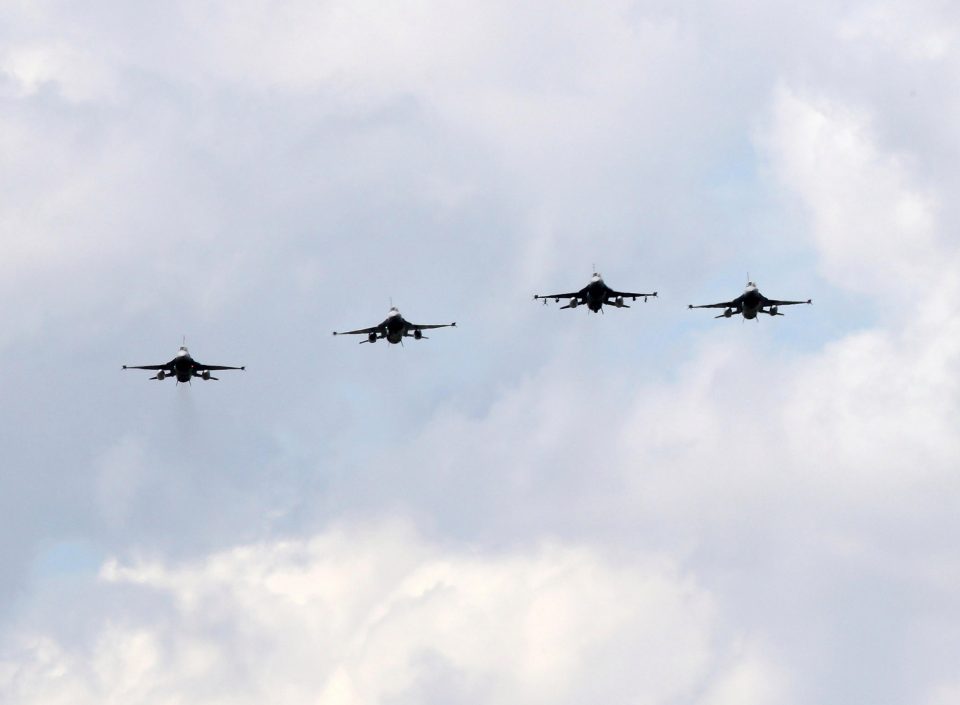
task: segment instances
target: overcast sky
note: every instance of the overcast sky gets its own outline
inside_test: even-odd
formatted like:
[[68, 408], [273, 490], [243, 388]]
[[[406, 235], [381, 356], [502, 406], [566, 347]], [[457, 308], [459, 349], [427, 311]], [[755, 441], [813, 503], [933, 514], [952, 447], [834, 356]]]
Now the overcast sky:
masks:
[[[21, 1], [0, 4], [0, 639], [0, 702], [19, 705], [346, 704], [954, 705], [960, 701], [960, 205], [960, 8], [951, 1], [508, 2]], [[581, 288], [595, 265], [613, 288], [660, 291], [659, 299], [599, 315], [534, 304], [532, 293]], [[815, 299], [773, 320], [719, 320], [685, 307], [739, 295], [748, 273], [769, 297]], [[416, 323], [459, 322], [402, 348], [329, 335], [382, 321], [391, 301]], [[120, 367], [168, 361], [184, 337], [198, 360], [248, 368], [188, 387]]]

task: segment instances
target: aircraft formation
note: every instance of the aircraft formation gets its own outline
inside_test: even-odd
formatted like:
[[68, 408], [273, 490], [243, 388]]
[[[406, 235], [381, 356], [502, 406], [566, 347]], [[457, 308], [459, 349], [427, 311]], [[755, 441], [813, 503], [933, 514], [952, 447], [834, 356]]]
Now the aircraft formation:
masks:
[[[626, 300], [634, 302], [641, 297], [645, 303], [650, 298], [658, 297], [658, 292], [646, 293], [617, 291], [609, 287], [598, 272], [594, 272], [589, 283], [578, 291], [543, 295], [535, 293], [534, 300], [542, 300], [545, 306], [550, 298], [559, 303], [561, 299], [567, 302], [560, 309], [574, 309], [582, 305], [594, 313], [603, 313], [603, 307], [630, 308]], [[396, 307], [391, 306], [386, 318], [374, 326], [347, 331], [334, 331], [333, 336], [356, 335], [364, 336], [360, 343], [374, 343], [382, 339], [391, 344], [402, 344], [405, 338], [428, 339], [422, 331], [457, 326], [456, 322], [437, 324], [415, 324], [407, 321]], [[779, 307], [802, 304], [812, 304], [812, 300], [786, 300], [770, 299], [763, 295], [753, 281], [748, 281], [745, 291], [739, 296], [728, 301], [702, 305], [689, 304], [688, 309], [702, 308], [725, 309], [716, 318], [730, 318], [738, 314], [749, 320], [757, 319], [757, 315], [782, 316]], [[123, 365], [123, 369], [135, 369], [155, 371], [156, 375], [148, 379], [162, 381], [168, 377], [175, 377], [178, 383], [191, 383], [193, 379], [218, 380], [211, 372], [230, 370], [245, 370], [245, 366], [208, 365], [197, 361], [190, 354], [184, 341], [175, 357], [170, 362], [151, 365]]]

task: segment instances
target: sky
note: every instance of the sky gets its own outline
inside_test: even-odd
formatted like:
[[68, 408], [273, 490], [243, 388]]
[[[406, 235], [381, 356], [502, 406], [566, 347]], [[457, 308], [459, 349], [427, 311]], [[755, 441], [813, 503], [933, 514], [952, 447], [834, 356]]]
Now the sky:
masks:
[[[287, 2], [6, 0], [0, 11], [0, 395], [0, 704], [370, 704], [951, 705], [960, 701], [960, 313], [960, 169], [960, 8], [948, 1], [457, 2]], [[659, 298], [601, 315], [533, 303], [531, 294], [581, 288], [595, 267], [613, 288], [660, 292]], [[686, 305], [732, 299], [750, 276], [769, 297], [815, 301], [764, 321], [717, 320]], [[197, 360], [248, 367], [214, 382], [178, 386], [120, 366], [166, 362], [184, 338]], [[381, 321], [392, 302], [416, 323], [459, 322], [402, 348], [329, 335]]]

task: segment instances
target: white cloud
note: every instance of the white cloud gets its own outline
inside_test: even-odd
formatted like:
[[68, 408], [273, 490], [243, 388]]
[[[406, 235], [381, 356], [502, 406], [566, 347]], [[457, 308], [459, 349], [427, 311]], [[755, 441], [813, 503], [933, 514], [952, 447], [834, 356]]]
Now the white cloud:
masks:
[[702, 699], [698, 701], [698, 705], [765, 705], [791, 701], [786, 694], [787, 685], [781, 672], [763, 657], [762, 650], [755, 646], [745, 647], [736, 664], [713, 685]]
[[953, 53], [958, 32], [956, 17], [950, 11], [949, 6], [942, 3], [923, 3], [911, 4], [899, 2], [881, 1], [862, 4], [851, 11], [847, 17], [839, 23], [838, 34], [844, 40], [858, 43], [872, 50], [891, 47], [910, 62], [927, 62], [945, 59]]
[[[955, 471], [960, 453], [960, 329], [956, 241], [937, 186], [925, 185], [910, 157], [883, 147], [867, 114], [841, 102], [813, 100], [783, 87], [772, 94], [774, 125], [764, 147], [787, 195], [809, 209], [815, 253], [837, 287], [868, 295], [881, 305], [875, 322], [842, 333], [822, 348], [800, 353], [775, 340], [785, 330], [780, 321], [713, 329], [669, 381], [646, 381], [619, 368], [592, 367], [586, 342], [498, 396], [496, 402], [480, 415], [444, 410], [402, 453], [393, 448], [388, 458], [404, 481], [404, 499], [420, 513], [447, 502], [464, 522], [475, 520], [498, 537], [537, 531], [565, 535], [589, 532], [623, 544], [664, 547], [698, 567], [698, 576], [718, 594], [718, 614], [758, 635], [782, 661], [798, 662], [803, 682], [766, 668], [753, 672], [766, 655], [754, 651], [708, 695], [717, 701], [768, 701], [782, 696], [840, 703], [846, 690], [831, 688], [828, 663], [844, 662], [850, 674], [872, 674], [880, 663], [902, 663], [906, 653], [938, 675], [945, 671], [938, 645], [958, 638], [955, 627], [933, 636], [925, 630], [928, 600], [950, 615], [958, 609], [948, 585], [958, 566], [952, 547], [960, 531], [953, 507], [960, 493]], [[925, 696], [924, 686], [905, 667], [885, 669], [875, 682], [878, 690], [897, 690], [908, 700]], [[785, 324], [802, 327], [833, 302], [820, 299], [812, 309], [790, 313]], [[883, 634], [867, 646], [855, 635], [877, 629]], [[910, 594], [901, 604], [889, 596]]]
[[925, 702], [925, 705], [952, 705], [960, 700], [960, 684], [950, 683], [940, 685], [934, 688]]
[[89, 50], [63, 41], [55, 40], [47, 43], [39, 42], [9, 45], [0, 50], [0, 73], [12, 80], [19, 98], [29, 97], [48, 89], [72, 102], [102, 101], [111, 99], [115, 88], [115, 79], [108, 64]]
[[[0, 682], [26, 702], [178, 701], [299, 701], [323, 693], [330, 702], [408, 702], [663, 699], [726, 702], [851, 702], [837, 682], [835, 663], [902, 703], [950, 697], [953, 674], [940, 655], [956, 640], [957, 438], [960, 405], [955, 123], [951, 89], [955, 12], [934, 3], [701, 4], [685, 9], [661, 2], [581, 4], [241, 3], [4, 6], [0, 82], [4, 332], [0, 437], [9, 467], [2, 481], [4, 585], [24, 585], [24, 555], [48, 537], [89, 539], [96, 553], [158, 555], [156, 563], [123, 559], [100, 582], [49, 572], [13, 607]], [[751, 326], [701, 320], [678, 309], [702, 280], [760, 266], [766, 293], [814, 296], [815, 306]], [[328, 330], [383, 307], [392, 294], [411, 316], [453, 310], [462, 328], [411, 351], [329, 344]], [[614, 283], [651, 280], [662, 301], [600, 318], [544, 311], [526, 299], [537, 287], [579, 282], [595, 261]], [[177, 392], [118, 373], [121, 362], [157, 362], [183, 331], [198, 347], [250, 365], [240, 378]], [[377, 523], [398, 507], [422, 530], [479, 546], [474, 555]], [[304, 537], [344, 516], [381, 527]], [[70, 603], [91, 619], [60, 628], [56, 606]], [[789, 207], [774, 200], [755, 150], [765, 159]], [[811, 294], [812, 261], [826, 277]], [[246, 542], [282, 533], [290, 542]]]
[[[711, 680], [709, 665], [728, 648], [715, 640], [713, 600], [665, 559], [650, 557], [624, 565], [586, 547], [545, 544], [533, 549], [491, 553], [466, 552], [424, 541], [399, 523], [332, 531], [308, 539], [243, 546], [175, 567], [158, 562], [108, 563], [103, 570], [104, 590], [134, 589], [155, 593], [161, 604], [154, 612], [130, 612], [117, 602], [103, 609], [88, 647], [81, 649], [59, 642], [55, 634], [18, 634], [16, 659], [5, 659], [0, 696], [17, 703], [206, 702], [363, 703], [414, 702], [440, 697], [445, 702], [532, 703], [579, 703], [600, 698], [609, 703], [661, 702], [686, 697]], [[742, 685], [722, 685], [723, 693]]]
[[868, 113], [829, 99], [806, 97], [783, 86], [777, 91], [770, 133], [763, 141], [775, 164], [776, 171], [788, 192], [802, 201], [811, 216], [811, 230], [825, 275], [841, 286], [882, 298], [888, 303], [921, 290], [941, 295], [939, 278], [953, 273], [944, 265], [944, 257], [956, 258], [956, 242], [948, 248], [938, 227], [938, 193], [918, 183], [918, 167], [908, 155], [884, 153], [877, 146], [873, 121]]

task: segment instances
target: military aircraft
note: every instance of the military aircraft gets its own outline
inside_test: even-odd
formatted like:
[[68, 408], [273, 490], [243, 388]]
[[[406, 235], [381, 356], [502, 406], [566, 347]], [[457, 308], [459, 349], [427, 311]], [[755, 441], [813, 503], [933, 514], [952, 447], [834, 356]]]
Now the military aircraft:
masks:
[[560, 307], [561, 309], [576, 308], [584, 303], [592, 312], [601, 312], [604, 304], [620, 308], [631, 308], [624, 302], [626, 298], [633, 301], [642, 296], [645, 302], [650, 297], [657, 297], [657, 292], [649, 293], [620, 292], [612, 289], [606, 285], [599, 273], [594, 272], [588, 285], [576, 292], [546, 295], [534, 295], [534, 300], [543, 299], [545, 306], [548, 299], [553, 299], [558, 302], [562, 299], [570, 299], [569, 303]]
[[689, 305], [689, 309], [700, 308], [721, 308], [725, 309], [722, 313], [714, 318], [729, 318], [736, 314], [742, 314], [745, 319], [755, 319], [760, 312], [772, 316], [785, 315], [777, 310], [781, 306], [804, 304], [811, 304], [813, 300], [799, 301], [777, 300], [769, 299], [760, 293], [755, 282], [748, 281], [744, 293], [738, 297], [730, 301], [706, 305]]
[[402, 343], [404, 337], [412, 337], [417, 340], [428, 339], [421, 332], [425, 330], [456, 326], [455, 322], [447, 324], [431, 324], [427, 325], [411, 323], [404, 319], [399, 310], [392, 306], [386, 319], [378, 325], [366, 328], [342, 332], [333, 331], [333, 335], [367, 335], [366, 339], [358, 342], [362, 343], [374, 343], [379, 339], [386, 339], [390, 344]]
[[237, 367], [201, 364], [192, 358], [185, 344], [180, 346], [175, 358], [164, 364], [155, 365], [133, 366], [124, 365], [122, 369], [139, 369], [157, 371], [157, 375], [148, 379], [161, 381], [170, 376], [176, 377], [178, 383], [190, 383], [195, 376], [204, 380], [218, 380], [218, 378], [210, 375], [211, 371], [234, 370], [245, 370], [245, 366]]

